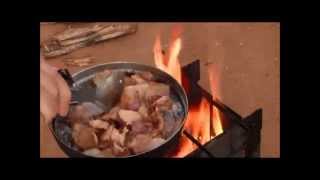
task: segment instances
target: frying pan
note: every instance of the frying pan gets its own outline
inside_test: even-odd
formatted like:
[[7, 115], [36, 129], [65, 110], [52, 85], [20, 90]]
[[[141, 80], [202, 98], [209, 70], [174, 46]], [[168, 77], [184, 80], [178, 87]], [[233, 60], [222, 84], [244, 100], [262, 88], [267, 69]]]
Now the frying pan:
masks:
[[[164, 143], [157, 147], [149, 151], [147, 151], [134, 155], [124, 156], [125, 158], [140, 157], [163, 157], [167, 153], [174, 149], [178, 143], [180, 137], [184, 126], [188, 111], [188, 102], [186, 94], [183, 87], [178, 83], [175, 79], [165, 72], [157, 68], [141, 64], [129, 62], [117, 61], [119, 62], [100, 64], [96, 65], [85, 69], [72, 75], [69, 74], [67, 70], [61, 71], [63, 70], [58, 71], [67, 82], [71, 88], [72, 98], [73, 101], [77, 101], [79, 97], [73, 92], [75, 87], [78, 87], [85, 82], [89, 80], [97, 73], [107, 69], [112, 70], [123, 70], [144, 71], [151, 72], [157, 80], [170, 86], [170, 93], [173, 93], [182, 107], [183, 113], [180, 123], [170, 136], [166, 139]], [[66, 122], [66, 117], [56, 116], [52, 122], [52, 128], [51, 130], [58, 144], [65, 153], [70, 157], [92, 157], [82, 153], [74, 148], [70, 147], [70, 144], [65, 143], [62, 139], [65, 138], [69, 139], [72, 137], [63, 137], [58, 133], [57, 129], [63, 126], [69, 126]]]

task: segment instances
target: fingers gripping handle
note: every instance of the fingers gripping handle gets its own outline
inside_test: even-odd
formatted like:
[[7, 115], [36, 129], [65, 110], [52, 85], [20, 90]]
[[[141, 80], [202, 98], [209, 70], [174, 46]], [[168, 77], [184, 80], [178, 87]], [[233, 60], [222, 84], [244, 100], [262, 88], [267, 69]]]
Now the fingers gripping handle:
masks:
[[[74, 81], [71, 75], [67, 69], [60, 69], [57, 71], [66, 82], [71, 89], [72, 85], [73, 87]], [[53, 118], [52, 125], [54, 127], [51, 127], [49, 126], [52, 131], [54, 130], [51, 128], [54, 128], [55, 123], [57, 120], [61, 120], [60, 121], [65, 119], [65, 117], [63, 117], [58, 114]]]
[[59, 69], [58, 72], [67, 83], [69, 87], [72, 87], [74, 82], [74, 81], [71, 75], [67, 69]]

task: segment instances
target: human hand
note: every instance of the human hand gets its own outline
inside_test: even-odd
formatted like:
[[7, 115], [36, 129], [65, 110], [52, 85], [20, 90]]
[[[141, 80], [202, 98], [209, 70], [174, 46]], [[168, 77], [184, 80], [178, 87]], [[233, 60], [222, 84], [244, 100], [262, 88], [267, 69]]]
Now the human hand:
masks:
[[40, 61], [40, 111], [46, 123], [50, 123], [54, 117], [58, 114], [64, 117], [68, 113], [69, 109], [69, 104], [71, 97], [71, 93], [69, 88], [67, 84], [63, 78], [59, 75], [57, 71], [59, 69], [49, 65], [41, 56]]

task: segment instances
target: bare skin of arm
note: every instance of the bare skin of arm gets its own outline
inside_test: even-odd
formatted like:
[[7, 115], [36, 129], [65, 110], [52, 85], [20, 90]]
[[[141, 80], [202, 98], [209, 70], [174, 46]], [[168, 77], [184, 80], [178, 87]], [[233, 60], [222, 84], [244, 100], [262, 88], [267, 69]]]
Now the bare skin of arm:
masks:
[[64, 117], [68, 113], [71, 94], [70, 90], [67, 84], [61, 76], [57, 72], [57, 68], [50, 66], [46, 61], [46, 60], [41, 57], [40, 62], [40, 119], [43, 119], [46, 123], [50, 123], [54, 117], [58, 114]]

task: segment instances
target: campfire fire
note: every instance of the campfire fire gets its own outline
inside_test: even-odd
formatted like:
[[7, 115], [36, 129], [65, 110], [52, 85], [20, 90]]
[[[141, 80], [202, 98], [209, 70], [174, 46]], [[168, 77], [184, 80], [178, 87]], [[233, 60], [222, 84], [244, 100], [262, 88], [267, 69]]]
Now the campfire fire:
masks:
[[174, 30], [176, 31], [173, 31], [171, 42], [169, 47], [167, 55], [163, 54], [161, 44], [160, 35], [157, 35], [154, 47], [154, 58], [156, 67], [166, 72], [176, 79], [179, 83], [180, 85], [181, 83], [181, 66], [179, 61], [178, 58], [179, 53], [181, 49], [181, 39], [179, 36], [180, 34], [178, 30]]
[[[188, 132], [194, 137], [198, 139], [201, 144], [204, 144], [210, 140], [215, 136], [210, 136], [210, 108], [212, 108], [213, 112], [212, 122], [214, 131], [214, 135], [216, 136], [223, 132], [220, 116], [218, 109], [214, 107], [210, 107], [210, 103], [203, 97], [199, 103], [189, 104], [189, 110], [184, 129]], [[182, 85], [182, 78], [188, 78], [186, 77], [182, 77], [181, 66], [178, 58], [182, 45], [181, 34], [183, 30], [179, 27], [174, 27], [172, 31], [170, 45], [169, 43], [168, 51], [164, 54], [162, 50], [161, 44], [160, 35], [156, 36], [154, 47], [154, 59], [156, 67], [166, 72], [176, 79]], [[182, 136], [179, 143], [177, 151], [172, 157], [183, 157], [195, 150], [198, 147], [186, 137]], [[211, 71], [210, 64], [208, 72], [210, 83], [212, 94], [218, 85], [218, 77], [215, 76], [215, 72]], [[188, 94], [188, 87], [184, 87]]]

